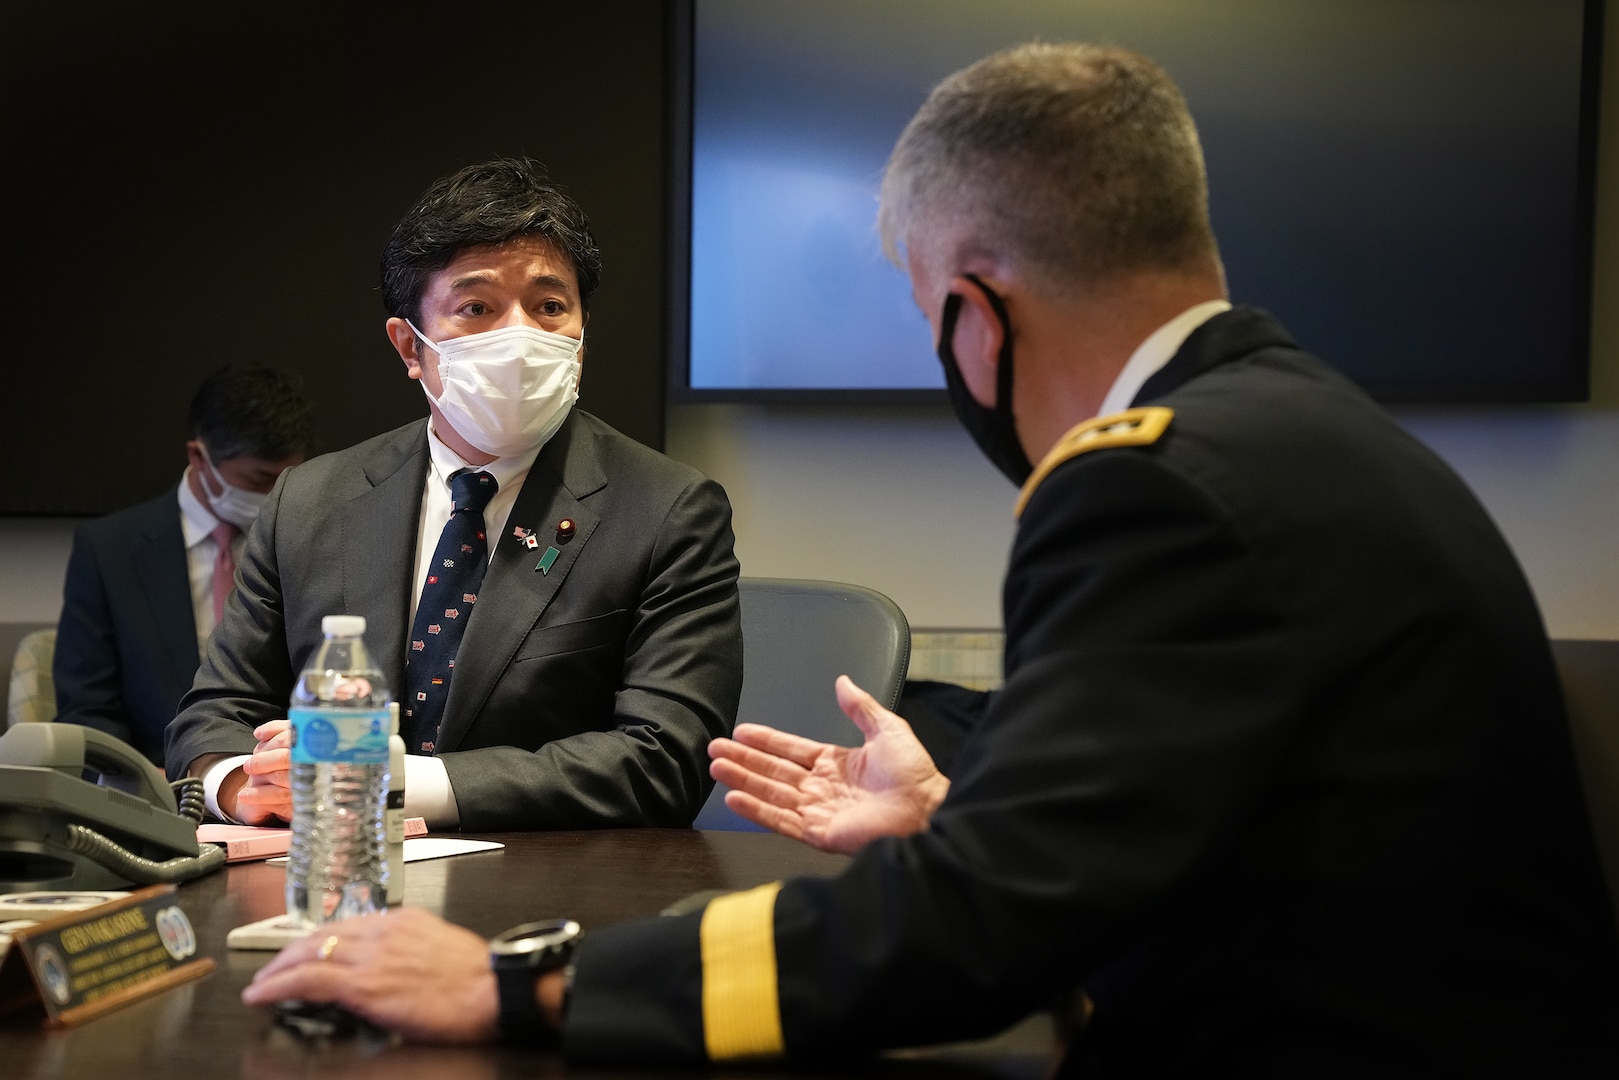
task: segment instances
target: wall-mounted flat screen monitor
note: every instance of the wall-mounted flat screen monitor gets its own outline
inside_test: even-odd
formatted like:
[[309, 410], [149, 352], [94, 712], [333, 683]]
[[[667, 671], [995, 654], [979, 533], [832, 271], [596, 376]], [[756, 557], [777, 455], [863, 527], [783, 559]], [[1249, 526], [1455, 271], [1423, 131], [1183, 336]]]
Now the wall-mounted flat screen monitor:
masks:
[[1200, 129], [1208, 164], [1212, 213], [1233, 300], [1272, 310], [1304, 344], [1388, 402], [1577, 401], [1588, 395], [1591, 240], [1600, 0], [900, 0], [692, 0], [677, 28], [670, 386], [677, 401], [940, 398], [943, 375], [903, 274], [883, 258], [873, 222], [882, 166], [901, 129], [936, 81], [993, 49], [1036, 38], [1100, 40], [1135, 48], [1161, 63], [1184, 90]]

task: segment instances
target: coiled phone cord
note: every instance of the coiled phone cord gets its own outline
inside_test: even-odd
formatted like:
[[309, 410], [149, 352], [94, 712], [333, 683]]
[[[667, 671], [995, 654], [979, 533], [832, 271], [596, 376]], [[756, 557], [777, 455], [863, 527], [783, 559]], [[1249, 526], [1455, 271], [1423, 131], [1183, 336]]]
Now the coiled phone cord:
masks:
[[[144, 884], [175, 883], [191, 880], [223, 867], [228, 859], [226, 847], [216, 844], [203, 844], [198, 856], [181, 856], [160, 862], [135, 855], [95, 830], [71, 822], [66, 828], [68, 848], [116, 874]], [[201, 779], [188, 777], [172, 783], [180, 814], [195, 823], [200, 823], [205, 809], [204, 787]]]

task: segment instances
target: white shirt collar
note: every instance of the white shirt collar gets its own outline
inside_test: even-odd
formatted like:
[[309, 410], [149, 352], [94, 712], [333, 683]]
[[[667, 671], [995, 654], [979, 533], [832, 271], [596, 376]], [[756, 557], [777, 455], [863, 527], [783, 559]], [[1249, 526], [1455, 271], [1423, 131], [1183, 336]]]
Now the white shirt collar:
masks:
[[449, 490], [450, 476], [461, 469], [470, 467], [492, 474], [500, 490], [511, 488], [513, 481], [526, 477], [542, 446], [520, 455], [498, 458], [485, 465], [473, 466], [445, 444], [437, 435], [430, 419], [428, 427], [428, 439], [433, 475]]
[[192, 468], [188, 466], [179, 484], [178, 493], [183, 538], [186, 548], [190, 548], [210, 537], [220, 521], [194, 493], [190, 483]]
[[1232, 305], [1227, 300], [1211, 300], [1194, 305], [1165, 323], [1146, 338], [1123, 367], [1103, 401], [1097, 416], [1107, 416], [1127, 410], [1145, 383], [1169, 362], [1193, 331], [1218, 314], [1231, 309]]

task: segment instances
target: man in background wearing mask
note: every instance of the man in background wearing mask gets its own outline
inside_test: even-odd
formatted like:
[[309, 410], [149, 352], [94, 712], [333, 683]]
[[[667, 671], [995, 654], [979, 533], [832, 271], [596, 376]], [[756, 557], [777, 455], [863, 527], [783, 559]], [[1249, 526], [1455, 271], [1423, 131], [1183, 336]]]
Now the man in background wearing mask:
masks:
[[213, 811], [253, 825], [289, 820], [287, 704], [297, 675], [320, 641], [322, 616], [353, 613], [367, 618], [366, 642], [400, 707], [407, 749], [406, 811], [437, 829], [483, 830], [689, 824], [711, 789], [705, 746], [733, 728], [741, 681], [741, 638], [729, 504], [720, 486], [575, 409], [588, 302], [600, 276], [600, 255], [583, 212], [528, 159], [498, 159], [466, 168], [433, 184], [395, 228], [381, 262], [387, 333], [406, 370], [426, 392], [430, 417], [300, 467], [276, 488], [243, 557], [240, 604], [232, 605], [168, 734], [168, 775], [204, 776]]
[[197, 669], [200, 653], [223, 609], [248, 530], [281, 471], [304, 460], [313, 445], [313, 417], [293, 374], [265, 366], [226, 366], [202, 382], [190, 404], [186, 471], [177, 487], [148, 502], [102, 517], [75, 530], [52, 668], [60, 721], [96, 727], [134, 746], [161, 766], [164, 731]]

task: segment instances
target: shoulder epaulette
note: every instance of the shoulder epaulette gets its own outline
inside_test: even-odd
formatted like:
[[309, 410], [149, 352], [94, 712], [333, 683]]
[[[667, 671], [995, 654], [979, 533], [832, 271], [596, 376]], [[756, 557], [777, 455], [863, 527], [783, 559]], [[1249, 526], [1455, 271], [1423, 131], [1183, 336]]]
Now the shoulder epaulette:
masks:
[[1174, 414], [1171, 408], [1157, 406], [1130, 409], [1126, 411], [1085, 421], [1067, 432], [1037, 466], [1023, 486], [1015, 510], [1015, 516], [1020, 517], [1033, 492], [1055, 468], [1074, 457], [1091, 451], [1116, 447], [1143, 446], [1156, 442], [1167, 428]]

